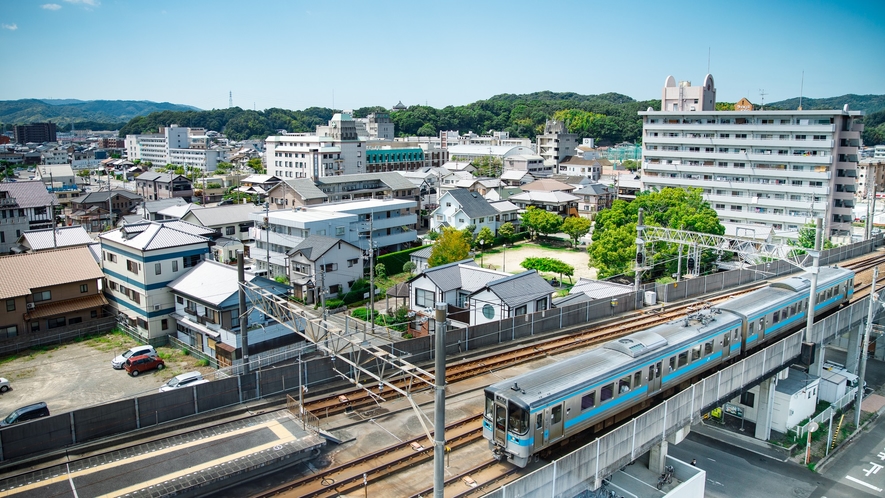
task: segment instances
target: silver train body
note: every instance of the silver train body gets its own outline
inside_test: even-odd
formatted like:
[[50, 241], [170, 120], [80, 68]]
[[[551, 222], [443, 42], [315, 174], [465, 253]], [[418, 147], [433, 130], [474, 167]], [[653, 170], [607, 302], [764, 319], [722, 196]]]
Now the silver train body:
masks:
[[[806, 273], [780, 281], [710, 309], [615, 340], [588, 352], [489, 386], [485, 390], [483, 433], [496, 457], [524, 467], [534, 455], [588, 429], [600, 430], [648, 407], [656, 397], [666, 395], [706, 371], [771, 341], [785, 331], [801, 329], [806, 322], [811, 274]], [[820, 314], [849, 302], [854, 290], [854, 272], [836, 267], [820, 268], [815, 315]]]

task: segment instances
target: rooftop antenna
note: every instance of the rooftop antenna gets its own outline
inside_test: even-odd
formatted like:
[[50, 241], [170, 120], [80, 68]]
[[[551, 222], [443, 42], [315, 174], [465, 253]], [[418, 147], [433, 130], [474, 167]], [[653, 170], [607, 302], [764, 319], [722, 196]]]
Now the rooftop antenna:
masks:
[[800, 86], [800, 93], [798, 110], [802, 111], [802, 98], [804, 90], [804, 71], [803, 69], [802, 74]]
[[710, 74], [710, 61], [711, 47], [708, 46], [708, 61], [707, 74]]
[[229, 91], [229, 108], [232, 108], [233, 106], [232, 91]]
[[760, 110], [764, 110], [764, 98], [767, 93], [763, 90], [765, 89], [761, 89], [760, 88], [759, 93], [761, 97], [761, 106]]

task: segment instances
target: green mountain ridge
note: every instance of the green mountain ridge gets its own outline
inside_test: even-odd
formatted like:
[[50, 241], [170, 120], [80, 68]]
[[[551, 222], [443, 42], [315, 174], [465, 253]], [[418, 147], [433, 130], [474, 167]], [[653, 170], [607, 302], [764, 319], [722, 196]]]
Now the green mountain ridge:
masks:
[[[867, 95], [847, 94], [842, 96], [823, 98], [813, 98], [803, 97], [801, 100], [803, 110], [814, 110], [833, 109], [837, 110], [842, 109], [845, 104], [848, 104], [850, 110], [857, 110], [864, 111], [866, 115], [885, 110], [885, 95]], [[798, 109], [800, 97], [793, 98], [766, 104], [766, 108], [776, 108], [786, 110], [791, 110]]]
[[166, 110], [182, 111], [189, 110], [200, 110], [192, 106], [161, 102], [122, 100], [105, 100], [83, 101], [72, 99], [54, 99], [48, 100], [30, 99], [0, 101], [0, 121], [5, 125], [52, 121], [63, 128], [73, 124], [84, 123], [116, 125], [112, 129], [117, 129], [125, 123], [138, 116]]

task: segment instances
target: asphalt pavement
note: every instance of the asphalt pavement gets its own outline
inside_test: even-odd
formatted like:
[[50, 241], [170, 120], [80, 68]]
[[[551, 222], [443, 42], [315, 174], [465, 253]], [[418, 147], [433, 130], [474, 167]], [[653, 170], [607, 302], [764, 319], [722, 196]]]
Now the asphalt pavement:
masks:
[[882, 496], [885, 489], [885, 425], [880, 417], [865, 430], [859, 434], [844, 448], [836, 458], [826, 465], [822, 473], [829, 485], [820, 485], [812, 498], [822, 497], [851, 496]]

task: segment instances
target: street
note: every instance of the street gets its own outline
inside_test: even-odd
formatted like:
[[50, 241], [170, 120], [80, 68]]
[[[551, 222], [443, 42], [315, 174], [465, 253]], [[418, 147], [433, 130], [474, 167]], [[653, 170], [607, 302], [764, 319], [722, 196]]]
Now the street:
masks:
[[842, 451], [838, 458], [826, 466], [822, 474], [827, 478], [826, 482], [831, 484], [822, 484], [812, 497], [859, 496], [866, 494], [873, 496], [881, 496], [885, 485], [885, 426], [880, 419], [872, 423], [866, 432], [862, 433]]

